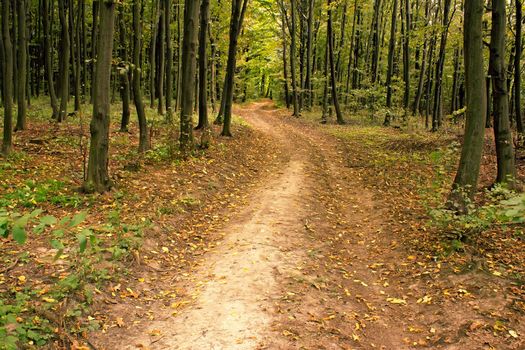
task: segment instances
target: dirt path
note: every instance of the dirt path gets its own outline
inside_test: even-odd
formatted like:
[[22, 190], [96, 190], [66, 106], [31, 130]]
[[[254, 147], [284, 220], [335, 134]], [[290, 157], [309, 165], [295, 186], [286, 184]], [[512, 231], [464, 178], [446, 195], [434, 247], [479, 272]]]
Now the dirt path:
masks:
[[252, 191], [248, 199], [248, 205], [236, 211], [220, 233], [224, 237], [216, 247], [207, 253], [202, 263], [192, 274], [189, 292], [193, 300], [155, 311], [155, 321], [143, 323], [142, 328], [113, 341], [112, 349], [394, 349], [485, 349], [487, 343], [480, 340], [472, 342], [464, 335], [471, 325], [467, 308], [459, 309], [462, 313], [458, 318], [454, 310], [432, 305], [424, 290], [433, 276], [429, 273], [415, 280], [411, 274], [402, 275], [408, 266], [423, 267], [411, 256], [407, 257], [399, 245], [398, 238], [390, 234], [394, 221], [386, 217], [381, 199], [366, 190], [346, 163], [336, 141], [312, 127], [284, 116], [268, 102], [259, 102], [235, 111], [256, 129], [270, 136], [275, 144], [277, 169]]

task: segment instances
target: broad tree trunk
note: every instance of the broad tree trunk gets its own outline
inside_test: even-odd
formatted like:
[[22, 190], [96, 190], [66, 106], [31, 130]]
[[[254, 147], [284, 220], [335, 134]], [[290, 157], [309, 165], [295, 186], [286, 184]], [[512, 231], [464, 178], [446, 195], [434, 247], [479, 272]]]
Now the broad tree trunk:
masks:
[[199, 15], [200, 5], [198, 1], [190, 0], [185, 0], [184, 26], [183, 47], [182, 51], [181, 98], [180, 135], [180, 148], [183, 154], [186, 154], [192, 150], [194, 146], [193, 127], [192, 117], [195, 94], [195, 80], [197, 59]]
[[13, 47], [10, 34], [9, 22], [10, 14], [10, 2], [4, 0], [2, 3], [2, 31], [4, 52], [3, 63], [3, 74], [4, 108], [4, 122], [3, 129], [2, 152], [3, 156], [8, 156], [12, 150], [12, 129], [13, 107]]
[[18, 80], [18, 90], [17, 99], [18, 101], [17, 122], [15, 130], [25, 130], [27, 127], [26, 117], [27, 109], [26, 99], [27, 75], [27, 38], [26, 15], [27, 8], [26, 7], [27, 0], [18, 0], [18, 53], [17, 58], [18, 56], [19, 69], [17, 78]]
[[142, 73], [140, 61], [141, 60], [142, 44], [141, 37], [142, 39], [142, 33], [141, 14], [140, 12], [142, 0], [133, 0], [133, 38], [134, 42], [133, 49], [133, 65], [134, 69], [133, 74], [133, 96], [138, 118], [139, 130], [139, 147], [138, 149], [139, 153], [143, 153], [148, 149], [149, 143], [147, 122], [145, 112], [145, 107], [143, 99], [142, 86]]
[[513, 188], [515, 183], [516, 171], [513, 145], [509, 117], [509, 101], [506, 72], [505, 55], [506, 17], [505, 1], [493, 1], [492, 8], [492, 22], [490, 52], [490, 74], [492, 78], [494, 116], [494, 129], [496, 146], [497, 162], [497, 183], [506, 183]]
[[98, 33], [98, 37], [97, 58], [95, 70], [93, 117], [90, 125], [91, 139], [87, 175], [84, 186], [84, 189], [89, 192], [97, 191], [101, 193], [107, 191], [111, 185], [108, 171], [109, 159], [109, 138], [110, 116], [110, 89], [111, 69], [114, 35], [115, 9], [116, 3], [112, 1], [105, 0], [100, 3], [100, 23]]
[[484, 91], [483, 38], [482, 18], [484, 11], [484, 0], [467, 0], [465, 4], [464, 21], [464, 52], [467, 107], [464, 140], [458, 169], [449, 198], [449, 205], [453, 208], [460, 211], [466, 211], [468, 202], [473, 198], [477, 190], [478, 179], [484, 140], [485, 106]]

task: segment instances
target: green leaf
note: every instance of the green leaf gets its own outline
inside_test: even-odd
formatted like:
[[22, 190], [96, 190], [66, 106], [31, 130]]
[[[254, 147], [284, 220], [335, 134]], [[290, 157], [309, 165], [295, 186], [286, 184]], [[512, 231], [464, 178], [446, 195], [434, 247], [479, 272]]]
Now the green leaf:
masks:
[[24, 244], [25, 243], [27, 239], [27, 235], [25, 230], [24, 227], [18, 226], [19, 225], [14, 225], [12, 231], [13, 238], [16, 242], [20, 244]]
[[75, 215], [69, 224], [69, 227], [74, 227], [84, 221], [87, 215], [87, 212], [79, 212], [79, 213]]
[[42, 209], [35, 209], [34, 211], [33, 209], [33, 213], [32, 211], [30, 215], [32, 219], [33, 218], [34, 218], [40, 215], [43, 211]]
[[28, 223], [28, 222], [31, 217], [31, 215], [30, 214], [26, 214], [19, 218], [14, 222], [14, 226], [25, 227]]
[[62, 238], [64, 235], [64, 230], [60, 229], [59, 229], [52, 231], [53, 236], [55, 236], [57, 238]]
[[57, 249], [59, 252], [63, 250], [64, 249], [64, 245], [61, 241], [56, 239], [52, 239], [51, 242], [51, 244], [52, 248]]
[[82, 253], [86, 250], [88, 239], [87, 241], [87, 237], [84, 233], [80, 233], [77, 237], [79, 244], [79, 249], [80, 253]]
[[49, 226], [53, 225], [57, 223], [57, 221], [56, 217], [48, 215], [49, 216], [45, 216], [40, 219], [40, 223], [45, 225]]

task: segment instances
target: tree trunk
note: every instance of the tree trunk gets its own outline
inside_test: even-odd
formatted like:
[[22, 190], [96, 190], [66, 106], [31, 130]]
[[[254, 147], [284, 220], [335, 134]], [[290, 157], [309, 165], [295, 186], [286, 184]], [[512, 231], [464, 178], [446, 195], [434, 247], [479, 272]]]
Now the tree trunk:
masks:
[[373, 85], [377, 79], [378, 69], [378, 64], [380, 59], [379, 54], [379, 49], [380, 45], [379, 41], [380, 15], [381, 9], [382, 7], [381, 0], [374, 0], [374, 10], [372, 24], [372, 33], [371, 31], [372, 42], [371, 46], [372, 46], [371, 71], [371, 81]]
[[133, 0], [133, 38], [134, 42], [133, 49], [133, 96], [138, 118], [139, 130], [139, 146], [138, 150], [141, 154], [147, 150], [149, 145], [148, 130], [142, 91], [142, 71], [140, 62], [142, 49], [142, 41], [141, 43], [142, 33], [141, 16], [140, 9], [142, 0]]
[[467, 104], [465, 132], [459, 167], [452, 187], [452, 191], [449, 197], [449, 205], [454, 209], [465, 212], [469, 202], [475, 195], [477, 188], [484, 138], [485, 109], [484, 88], [483, 45], [483, 36], [482, 19], [484, 11], [484, 0], [467, 0], [465, 4], [464, 21], [464, 51]]
[[224, 105], [224, 119], [223, 128], [221, 134], [223, 136], [231, 136], [231, 125], [232, 109], [234, 86], [234, 82], [236, 66], [236, 56], [239, 34], [240, 34], [247, 6], [249, 0], [235, 0], [232, 3], [232, 12], [230, 28], [230, 38], [228, 58], [226, 79], [225, 84], [225, 89], [223, 97]]
[[312, 59], [312, 37], [313, 29], [314, 7], [314, 0], [308, 0], [308, 17], [307, 32], [306, 55], [306, 66], [305, 89], [305, 104], [306, 108], [311, 109], [312, 105], [312, 98], [313, 92], [311, 88]]
[[161, 8], [159, 22], [159, 42], [158, 65], [158, 114], [162, 116], [165, 115], [164, 104], [164, 88], [165, 74], [166, 70], [165, 67], [166, 43], [165, 39], [166, 25], [166, 19], [165, 21], [166, 11], [165, 0], [162, 0], [164, 4]]
[[195, 81], [197, 58], [198, 37], [199, 15], [200, 5], [198, 1], [190, 0], [185, 0], [184, 26], [183, 47], [182, 53], [181, 96], [180, 140], [180, 148], [183, 154], [189, 153], [194, 148], [194, 143], [192, 119], [195, 90]]
[[156, 89], [155, 82], [155, 77], [156, 55], [156, 44], [159, 19], [160, 9], [160, 0], [154, 0], [154, 7], [152, 19], [151, 29], [151, 33], [150, 54], [150, 58], [149, 62], [150, 68], [149, 86], [150, 90], [150, 108], [154, 108], [155, 106]]
[[70, 55], [70, 41], [67, 16], [68, 11], [65, 0], [58, 0], [59, 8], [59, 17], [61, 28], [61, 37], [59, 61], [60, 67], [60, 91], [61, 99], [59, 112], [57, 121], [60, 122], [64, 121], [67, 115], [67, 111], [69, 94], [69, 77]]
[[173, 86], [173, 50], [171, 30], [171, 19], [172, 0], [165, 0], [165, 21], [164, 28], [165, 26], [166, 48], [166, 107], [166, 120], [170, 123], [172, 122], [173, 114], [172, 106]]
[[26, 0], [18, 0], [18, 57], [19, 69], [17, 78], [18, 80], [18, 92], [17, 96], [18, 104], [16, 131], [21, 130], [25, 130], [27, 127], [26, 117], [27, 109], [26, 101], [27, 73], [27, 43], [26, 10]]
[[522, 46], [522, 4], [521, 0], [515, 0], [516, 13], [515, 42], [515, 46], [516, 50], [514, 58], [514, 99], [516, 119], [516, 123], [517, 131], [520, 137], [523, 138], [524, 130], [521, 111], [521, 68]]
[[57, 120], [59, 112], [58, 101], [56, 94], [54, 82], [53, 65], [53, 59], [51, 43], [51, 27], [49, 19], [52, 17], [52, 12], [50, 12], [49, 0], [43, 0], [44, 14], [43, 18], [44, 40], [44, 51], [45, 69], [47, 78], [48, 86], [48, 91], [50, 98], [50, 102], [52, 110], [52, 119]]
[[124, 7], [120, 7], [118, 16], [119, 28], [120, 54], [121, 64], [119, 73], [120, 77], [120, 91], [122, 102], [122, 111], [120, 131], [123, 132], [127, 132], [130, 119], [130, 93], [129, 74], [128, 74], [130, 65], [128, 61], [127, 44], [127, 40], [124, 18]]
[[447, 38], [448, 32], [450, 4], [452, 0], [444, 0], [444, 8], [443, 13], [441, 33], [439, 54], [437, 63], [436, 63], [434, 95], [432, 119], [432, 131], [437, 131], [441, 125], [442, 119], [442, 86], [444, 63], [445, 59]]
[[506, 72], [505, 55], [506, 15], [505, 1], [493, 1], [492, 8], [492, 22], [490, 52], [490, 76], [492, 77], [494, 120], [494, 129], [496, 146], [497, 162], [497, 183], [506, 183], [512, 188], [515, 184], [516, 171], [513, 145], [509, 117], [509, 101]]
[[3, 129], [2, 152], [3, 156], [8, 156], [12, 150], [12, 128], [13, 106], [13, 47], [10, 34], [9, 22], [10, 14], [10, 1], [2, 1], [2, 31], [4, 52], [3, 63], [3, 80], [4, 102], [4, 122]]
[[209, 127], [208, 114], [208, 93], [207, 89], [208, 85], [208, 59], [207, 54], [208, 36], [209, 6], [210, 5], [209, 0], [202, 0], [201, 4], [200, 15], [199, 49], [199, 120], [196, 129], [205, 129]]
[[403, 10], [404, 18], [403, 22], [404, 24], [404, 28], [403, 35], [404, 33], [403, 48], [403, 78], [405, 86], [404, 90], [404, 94], [403, 105], [405, 111], [404, 116], [406, 119], [408, 112], [409, 108], [410, 92], [410, 50], [410, 41], [409, 43], [410, 35], [410, 0], [404, 0], [404, 12]]
[[335, 65], [334, 52], [334, 40], [332, 20], [332, 11], [331, 6], [332, 0], [327, 0], [328, 9], [328, 13], [327, 34], [329, 46], [329, 56], [331, 76], [331, 95], [332, 99], [336, 112], [337, 123], [341, 125], [345, 124], [340, 107], [337, 86], [337, 74]]
[[[398, 0], [393, 0], [393, 4], [390, 35], [389, 43], [388, 60], [388, 64], [386, 80], [387, 93], [386, 98], [386, 106], [389, 110], [392, 106], [392, 80], [394, 60], [395, 46], [396, 25], [398, 14]], [[391, 121], [391, 111], [387, 110], [383, 124], [385, 126], [389, 126]]]
[[296, 4], [296, 0], [290, 0], [291, 6], [291, 24], [290, 33], [291, 39], [290, 60], [291, 72], [292, 92], [293, 98], [292, 96], [293, 110], [293, 116], [300, 117], [299, 100], [299, 95], [298, 86], [296, 78]]
[[281, 8], [281, 28], [283, 44], [283, 70], [284, 86], [285, 100], [287, 109], [291, 108], [290, 107], [290, 95], [288, 81], [288, 68], [287, 51], [287, 47], [286, 22], [286, 14], [284, 8]]
[[100, 23], [98, 33], [98, 37], [97, 58], [95, 71], [93, 117], [90, 125], [91, 139], [87, 175], [84, 188], [88, 192], [96, 191], [101, 193], [107, 191], [111, 185], [108, 171], [109, 159], [109, 138], [110, 116], [110, 89], [111, 69], [114, 35], [115, 9], [115, 1], [104, 0], [100, 4]]

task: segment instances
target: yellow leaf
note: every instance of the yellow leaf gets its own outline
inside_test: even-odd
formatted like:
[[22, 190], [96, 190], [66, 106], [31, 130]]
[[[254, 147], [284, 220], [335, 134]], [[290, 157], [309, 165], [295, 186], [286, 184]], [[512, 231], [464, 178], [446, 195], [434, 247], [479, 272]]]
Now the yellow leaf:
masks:
[[407, 304], [406, 300], [397, 298], [387, 298], [386, 300], [391, 303], [394, 304], [402, 305], [406, 305]]
[[514, 330], [508, 330], [508, 333], [514, 338], [518, 338], [518, 333]]

